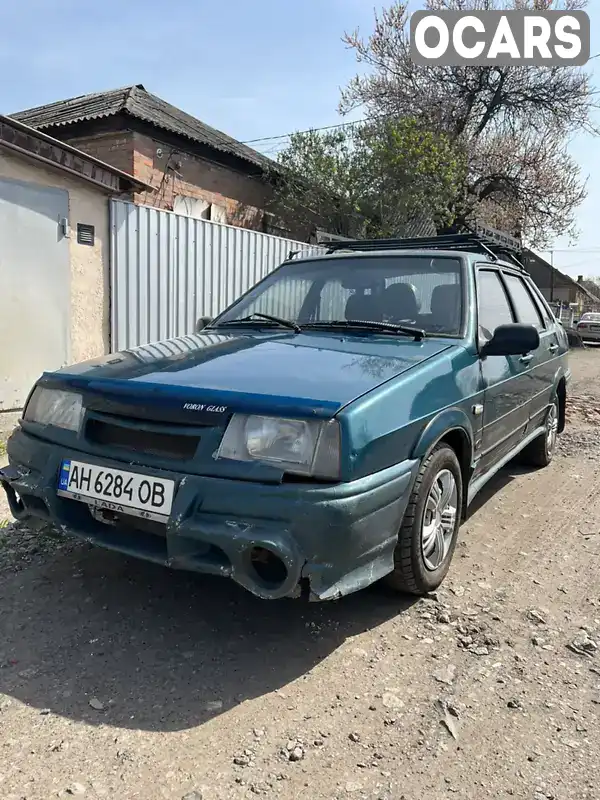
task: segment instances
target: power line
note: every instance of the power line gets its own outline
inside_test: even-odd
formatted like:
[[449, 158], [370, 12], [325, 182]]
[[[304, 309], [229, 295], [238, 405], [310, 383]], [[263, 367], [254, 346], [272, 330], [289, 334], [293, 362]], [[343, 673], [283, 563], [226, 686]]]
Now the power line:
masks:
[[316, 128], [312, 128], [300, 131], [296, 131], [280, 135], [264, 137], [251, 140], [242, 141], [242, 144], [251, 144], [288, 138], [296, 133], [299, 134], [303, 134], [313, 132], [343, 128], [364, 122], [367, 120], [363, 118], [363, 119], [326, 126]]
[[[296, 134], [303, 134], [344, 128], [363, 123], [368, 122], [368, 118], [362, 118], [357, 120], [326, 126], [311, 128], [299, 131], [293, 131], [285, 134], [263, 137], [250, 140], [245, 140], [240, 143], [246, 145], [279, 140], [287, 139]], [[600, 94], [600, 89], [589, 92], [590, 96]], [[593, 58], [600, 57], [600, 52], [599, 54]], [[381, 118], [387, 118], [385, 116]]]
[[[277, 140], [286, 139], [295, 134], [300, 134], [345, 128], [354, 125], [363, 123], [368, 121], [365, 117], [357, 120], [340, 123], [332, 125], [306, 129], [301, 131], [295, 131], [279, 135], [262, 137], [243, 141], [241, 143], [246, 145]], [[600, 58], [600, 52], [590, 57], [589, 61]], [[599, 94], [600, 90], [590, 92], [591, 95]]]
[[539, 252], [570, 253], [600, 253], [600, 247], [596, 248], [585, 248], [573, 247], [571, 248], [562, 249], [554, 248], [550, 248], [540, 249]]

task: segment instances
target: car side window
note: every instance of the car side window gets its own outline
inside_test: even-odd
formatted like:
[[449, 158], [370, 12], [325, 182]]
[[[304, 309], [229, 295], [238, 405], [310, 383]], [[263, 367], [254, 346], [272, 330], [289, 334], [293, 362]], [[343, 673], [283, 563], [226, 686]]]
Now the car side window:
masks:
[[544, 321], [527, 288], [524, 282], [520, 277], [515, 275], [505, 274], [504, 276], [517, 316], [519, 322], [525, 324], [534, 325], [538, 331], [545, 330]]
[[526, 284], [529, 288], [533, 299], [542, 316], [546, 327], [550, 328], [557, 322], [547, 303], [540, 291], [532, 281], [526, 281]]
[[478, 302], [478, 321], [480, 335], [487, 340], [491, 339], [496, 328], [504, 324], [510, 324], [514, 322], [513, 313], [503, 284], [498, 271], [480, 270], [477, 276]]

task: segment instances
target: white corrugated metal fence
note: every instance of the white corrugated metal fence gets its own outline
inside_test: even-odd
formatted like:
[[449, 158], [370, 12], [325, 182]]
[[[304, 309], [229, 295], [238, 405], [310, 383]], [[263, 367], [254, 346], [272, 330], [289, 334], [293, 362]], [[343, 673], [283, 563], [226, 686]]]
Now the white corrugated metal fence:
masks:
[[111, 199], [111, 349], [115, 351], [192, 333], [198, 318], [205, 315], [213, 317], [249, 288], [283, 262], [291, 251], [322, 253], [321, 248], [245, 229], [199, 220], [169, 212]]

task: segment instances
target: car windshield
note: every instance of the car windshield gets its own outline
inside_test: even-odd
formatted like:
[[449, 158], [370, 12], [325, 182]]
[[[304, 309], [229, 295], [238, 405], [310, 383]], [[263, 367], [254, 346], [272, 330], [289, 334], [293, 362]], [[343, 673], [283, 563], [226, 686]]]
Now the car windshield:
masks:
[[581, 321], [589, 321], [596, 322], [600, 321], [600, 313], [591, 313], [587, 312], [589, 313], [584, 313], [581, 318]]
[[414, 327], [433, 335], [459, 336], [462, 328], [462, 272], [460, 259], [447, 256], [387, 255], [383, 256], [335, 256], [325, 259], [308, 259], [288, 262], [265, 279], [215, 320], [215, 325], [251, 324], [267, 326], [277, 324], [272, 320], [251, 316], [259, 314], [268, 315], [302, 326], [316, 325], [327, 327], [327, 323], [357, 321], [394, 324]]

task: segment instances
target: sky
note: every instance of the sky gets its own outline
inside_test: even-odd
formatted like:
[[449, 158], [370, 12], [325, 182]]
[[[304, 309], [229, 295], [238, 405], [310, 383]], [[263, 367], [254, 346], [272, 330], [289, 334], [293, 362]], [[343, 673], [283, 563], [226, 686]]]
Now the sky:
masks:
[[[340, 123], [337, 108], [341, 89], [360, 70], [353, 53], [342, 43], [342, 33], [358, 28], [366, 36], [372, 29], [375, 0], [304, 0], [299, 4], [282, 0], [226, 0], [172, 0], [169, 5], [159, 0], [101, 0], [93, 5], [76, 0], [25, 0], [0, 4], [0, 111], [8, 114], [37, 105], [87, 93], [140, 83], [149, 91], [241, 141]], [[578, 213], [579, 238], [573, 245], [565, 239], [554, 242], [554, 265], [571, 275], [600, 275], [600, 139], [583, 134], [575, 138], [570, 147], [588, 182], [588, 196]], [[600, 0], [592, 0], [588, 9], [592, 25], [592, 54], [600, 53]], [[265, 153], [273, 155], [281, 140], [256, 145]], [[592, 62], [595, 84], [600, 88], [600, 57]], [[420, 8], [422, 3], [412, 0], [411, 8]], [[600, 111], [595, 118], [600, 128]]]

